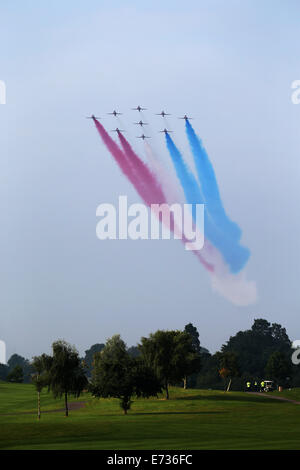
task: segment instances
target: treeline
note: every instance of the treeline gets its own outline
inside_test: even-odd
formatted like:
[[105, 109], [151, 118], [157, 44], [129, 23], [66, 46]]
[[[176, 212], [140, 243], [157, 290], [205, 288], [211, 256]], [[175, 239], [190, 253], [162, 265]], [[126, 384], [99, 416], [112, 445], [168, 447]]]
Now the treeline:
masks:
[[66, 415], [68, 411], [67, 401], [70, 394], [77, 396], [86, 388], [96, 397], [114, 397], [119, 399], [122, 409], [126, 414], [134, 396], [150, 397], [162, 392], [169, 398], [169, 385], [175, 385], [190, 388], [202, 388], [243, 390], [247, 381], [274, 380], [277, 385], [292, 387], [300, 386], [300, 369], [291, 363], [292, 344], [285, 330], [281, 325], [256, 318], [250, 330], [240, 331], [226, 342], [217, 353], [212, 354], [200, 345], [199, 334], [196, 327], [190, 323], [181, 331], [163, 331], [159, 330], [148, 337], [143, 337], [138, 345], [128, 348], [119, 335], [115, 335], [105, 343], [95, 344], [85, 352], [85, 356], [81, 358], [75, 348], [63, 341], [57, 341], [52, 346], [52, 355], [44, 354], [29, 361], [15, 354], [10, 358], [7, 365], [0, 365], [0, 379], [12, 382], [33, 382], [39, 393], [45, 387], [52, 391], [55, 397], [65, 396]]
[[[293, 352], [292, 345], [285, 328], [276, 323], [271, 324], [266, 319], [255, 319], [251, 329], [244, 331], [240, 331], [226, 342], [216, 354], [203, 356], [201, 372], [198, 374], [195, 386], [198, 388], [209, 388], [222, 389], [226, 380], [226, 375], [232, 379], [232, 389], [237, 390], [244, 390], [247, 381], [260, 383], [261, 380], [273, 380], [277, 386], [290, 387], [295, 387], [300, 386], [300, 368], [292, 363], [291, 357]], [[226, 360], [233, 361], [233, 365], [231, 373], [229, 373], [230, 367], [226, 367]], [[220, 361], [223, 362], [224, 369], [220, 375]]]

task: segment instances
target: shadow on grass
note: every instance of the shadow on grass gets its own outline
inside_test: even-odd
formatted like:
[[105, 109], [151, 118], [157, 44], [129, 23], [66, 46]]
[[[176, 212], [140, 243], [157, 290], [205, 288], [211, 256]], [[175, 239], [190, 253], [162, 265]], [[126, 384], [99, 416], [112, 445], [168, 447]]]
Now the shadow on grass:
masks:
[[224, 392], [223, 394], [211, 395], [194, 395], [178, 397], [172, 400], [188, 400], [211, 401], [226, 401], [243, 402], [270, 403], [275, 401], [274, 399], [270, 398], [263, 397], [244, 394], [246, 395], [240, 396], [234, 395], [229, 392]]
[[147, 415], [208, 415], [219, 414], [223, 414], [226, 412], [222, 411], [173, 411], [169, 411], [159, 412], [153, 411], [155, 412], [133, 412], [129, 414], [134, 415], [140, 416]]
[[[0, 413], [0, 416], [7, 416], [28, 415], [37, 415], [37, 410], [32, 410], [30, 411], [25, 411], [10, 413]], [[73, 402], [69, 403], [69, 412], [75, 411], [84, 408], [86, 404], [86, 402], [80, 401], [76, 402]], [[59, 413], [63, 413], [65, 412], [65, 408], [58, 408], [60, 409], [41, 410], [41, 414]]]

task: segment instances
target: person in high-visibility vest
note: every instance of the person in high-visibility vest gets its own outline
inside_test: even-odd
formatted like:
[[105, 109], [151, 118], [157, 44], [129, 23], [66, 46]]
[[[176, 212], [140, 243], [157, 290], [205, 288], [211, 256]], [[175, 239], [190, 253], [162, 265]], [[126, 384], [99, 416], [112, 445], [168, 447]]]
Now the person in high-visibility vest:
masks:
[[251, 383], [248, 381], [246, 384], [247, 391], [250, 391], [251, 387]]
[[258, 384], [256, 380], [254, 383], [254, 390], [257, 391], [258, 389]]
[[265, 386], [265, 382], [263, 380], [261, 383], [261, 391], [264, 391]]

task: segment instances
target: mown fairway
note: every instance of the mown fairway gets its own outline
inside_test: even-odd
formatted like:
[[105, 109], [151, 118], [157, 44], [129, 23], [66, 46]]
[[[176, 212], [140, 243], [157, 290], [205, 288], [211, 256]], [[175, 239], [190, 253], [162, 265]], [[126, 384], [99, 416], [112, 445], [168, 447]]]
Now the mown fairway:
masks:
[[[94, 400], [87, 394], [80, 397], [79, 401], [86, 401], [85, 408], [71, 411], [69, 418], [65, 418], [63, 411], [42, 414], [42, 420], [38, 422], [35, 415], [36, 393], [31, 385], [17, 385], [0, 383], [0, 449], [187, 449], [300, 449], [300, 405], [249, 395], [245, 393], [193, 390], [172, 389], [169, 402], [163, 399], [139, 400], [135, 401], [128, 415], [124, 416], [121, 411], [117, 400]], [[51, 394], [44, 392], [42, 396], [42, 410], [55, 410], [63, 408], [63, 401], [53, 401]], [[299, 391], [285, 392], [284, 396], [300, 400]]]

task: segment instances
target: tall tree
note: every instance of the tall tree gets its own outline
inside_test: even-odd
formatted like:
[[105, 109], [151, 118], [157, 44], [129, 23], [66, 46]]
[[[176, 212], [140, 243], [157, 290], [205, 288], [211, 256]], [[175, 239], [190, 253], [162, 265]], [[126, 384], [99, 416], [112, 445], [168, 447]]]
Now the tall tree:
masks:
[[48, 382], [49, 387], [52, 391], [55, 398], [64, 396], [65, 402], [65, 416], [67, 417], [69, 413], [68, 404], [68, 395], [71, 394], [76, 397], [79, 397], [83, 390], [87, 387], [88, 383], [85, 373], [83, 365], [80, 359], [78, 351], [73, 346], [62, 340], [53, 343], [52, 348], [52, 356], [45, 356], [45, 362], [47, 366]]
[[48, 385], [47, 364], [47, 355], [42, 355], [40, 356], [36, 356], [33, 358], [32, 365], [34, 372], [32, 375], [32, 381], [36, 389], [38, 397], [38, 420], [42, 419], [41, 418], [41, 403], [40, 396], [42, 391], [44, 387]]
[[138, 350], [138, 346], [132, 346], [128, 348], [128, 354], [132, 357], [136, 358], [140, 356], [141, 354], [139, 348]]
[[3, 364], [0, 363], [0, 380], [6, 380], [7, 376], [9, 372], [9, 367], [7, 365]]
[[221, 377], [225, 379], [228, 378], [229, 380], [226, 390], [227, 392], [229, 391], [231, 386], [232, 380], [234, 377], [238, 377], [240, 375], [240, 371], [238, 362], [238, 358], [236, 354], [232, 352], [227, 352], [223, 353], [217, 353], [217, 357], [219, 361], [219, 365], [220, 369], [219, 372]]
[[194, 351], [200, 354], [201, 352], [200, 342], [199, 338], [199, 334], [197, 328], [191, 323], [190, 323], [186, 325], [184, 329], [185, 332], [191, 335], [192, 340], [192, 344]]
[[93, 366], [94, 358], [95, 354], [102, 351], [105, 345], [101, 343], [97, 343], [93, 345], [92, 345], [89, 349], [85, 351], [84, 363], [87, 370], [87, 374], [90, 378], [91, 374], [91, 371]]
[[150, 334], [149, 338], [142, 337], [139, 347], [143, 359], [148, 366], [153, 368], [166, 393], [166, 399], [169, 399], [169, 384], [175, 384], [181, 381], [189, 373], [199, 370], [200, 365], [199, 356], [195, 354], [192, 344], [191, 336], [187, 333], [180, 331], [166, 331], [158, 330], [155, 334]]
[[287, 378], [289, 378], [292, 372], [292, 366], [291, 359], [289, 358], [283, 353], [279, 351], [274, 351], [270, 356], [266, 368], [266, 372], [270, 377], [273, 380], [279, 384], [277, 385], [285, 385]]
[[8, 374], [7, 376], [7, 380], [8, 382], [17, 383], [23, 383], [24, 379], [24, 376], [23, 369], [20, 365], [16, 365]]
[[120, 405], [126, 415], [132, 404], [132, 397], [134, 396], [147, 398], [151, 396], [156, 396], [161, 390], [160, 385], [152, 370], [148, 367], [140, 360], [129, 355], [126, 345], [119, 335], [116, 335], [107, 341], [105, 347], [101, 352], [96, 354], [90, 387], [92, 394], [97, 397], [101, 397], [105, 398], [110, 397], [118, 398], [120, 401]]
[[[200, 368], [201, 364], [200, 354], [202, 353], [200, 344], [199, 335], [197, 328], [191, 322], [184, 327], [184, 332], [191, 336], [192, 346], [195, 354], [193, 356], [190, 356], [190, 360], [187, 361], [186, 374], [183, 380], [184, 388], [185, 390], [188, 386], [195, 385], [196, 381], [196, 377], [195, 368], [197, 373]], [[198, 362], [198, 367], [195, 367], [197, 360]]]
[[18, 354], [13, 354], [9, 359], [7, 363], [10, 372], [17, 366], [21, 366], [23, 373], [23, 381], [27, 383], [30, 382], [32, 370], [30, 362], [26, 359]]
[[262, 319], [256, 319], [253, 324], [250, 330], [240, 331], [234, 336], [230, 337], [229, 341], [221, 349], [222, 352], [235, 352], [238, 356], [241, 369], [245, 375], [259, 377], [263, 377], [268, 360], [271, 354], [276, 351], [279, 351], [289, 355], [291, 350], [291, 343], [285, 329], [280, 325], [275, 323], [271, 324], [266, 320]]

